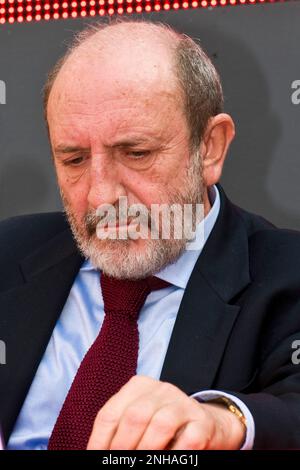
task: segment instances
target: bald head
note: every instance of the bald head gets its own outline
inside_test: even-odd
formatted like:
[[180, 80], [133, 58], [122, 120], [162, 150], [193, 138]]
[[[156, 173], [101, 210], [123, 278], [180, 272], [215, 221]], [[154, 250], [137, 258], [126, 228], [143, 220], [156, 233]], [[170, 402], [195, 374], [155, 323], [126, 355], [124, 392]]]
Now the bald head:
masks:
[[74, 44], [73, 51], [82, 47], [92, 51], [92, 49], [99, 51], [112, 47], [116, 50], [124, 43], [126, 47], [133, 48], [141, 52], [145, 52], [151, 48], [161, 47], [171, 49], [176, 47], [176, 42], [180, 41], [180, 35], [168, 26], [160, 23], [153, 23], [144, 21], [122, 20], [119, 19], [109, 24], [100, 24], [84, 30], [77, 35]]
[[92, 89], [97, 96], [97, 91], [111, 93], [112, 88], [122, 93], [129, 93], [144, 97], [148, 89], [164, 93], [177, 101], [184, 111], [190, 130], [191, 147], [197, 148], [209, 118], [221, 112], [223, 103], [222, 90], [216, 70], [200, 46], [186, 36], [179, 34], [166, 25], [140, 21], [126, 20], [104, 25], [95, 25], [79, 33], [65, 55], [56, 65], [50, 74], [45, 87], [44, 101], [46, 121], [50, 109], [54, 101], [56, 108], [59, 101], [67, 99], [82, 101], [91, 96]]
[[126, 94], [136, 95], [137, 100], [147, 95], [147, 91], [159, 92], [167, 94], [175, 99], [180, 99], [181, 91], [178, 85], [174, 69], [174, 53], [175, 45], [178, 39], [175, 33], [159, 26], [145, 23], [120, 23], [112, 26], [108, 26], [85, 37], [81, 37], [81, 42], [70, 53], [59, 70], [53, 84], [49, 98], [48, 106], [51, 111], [53, 104], [56, 108], [60, 101], [87, 101], [89, 96], [94, 95], [96, 101], [98, 95], [105, 96], [114, 95], [116, 99]]

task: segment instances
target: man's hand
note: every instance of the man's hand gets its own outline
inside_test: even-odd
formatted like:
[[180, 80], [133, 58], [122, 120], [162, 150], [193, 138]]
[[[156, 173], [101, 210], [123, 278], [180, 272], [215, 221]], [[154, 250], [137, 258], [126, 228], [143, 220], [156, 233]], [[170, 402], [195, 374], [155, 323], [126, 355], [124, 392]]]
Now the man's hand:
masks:
[[88, 443], [87, 450], [158, 450], [169, 449], [173, 450], [230, 449], [240, 449], [245, 439], [245, 427], [234, 414], [221, 405], [205, 403], [200, 403], [193, 398], [189, 397], [174, 385], [142, 376], [135, 376], [101, 408], [95, 420], [93, 430]]

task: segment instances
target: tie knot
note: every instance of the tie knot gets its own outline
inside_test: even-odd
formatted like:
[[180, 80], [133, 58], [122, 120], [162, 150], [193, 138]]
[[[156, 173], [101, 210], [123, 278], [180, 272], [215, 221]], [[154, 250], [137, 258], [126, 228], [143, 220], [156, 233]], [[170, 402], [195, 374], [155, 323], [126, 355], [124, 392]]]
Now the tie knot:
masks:
[[106, 274], [101, 273], [100, 280], [102, 293], [104, 304], [104, 310], [106, 314], [113, 314], [113, 313], [125, 315], [137, 318], [138, 315], [148, 295], [151, 291], [161, 289], [169, 286], [169, 283], [154, 276], [138, 280], [117, 279], [104, 275]]

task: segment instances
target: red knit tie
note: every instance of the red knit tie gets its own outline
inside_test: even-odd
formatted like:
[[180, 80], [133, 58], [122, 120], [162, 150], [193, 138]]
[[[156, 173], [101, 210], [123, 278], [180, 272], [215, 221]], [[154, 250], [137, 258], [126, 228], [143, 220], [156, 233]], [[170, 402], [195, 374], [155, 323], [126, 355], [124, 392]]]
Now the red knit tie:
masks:
[[48, 446], [49, 450], [85, 450], [87, 445], [97, 413], [110, 397], [119, 391], [122, 386], [136, 373], [138, 354], [138, 315], [149, 293], [153, 290], [164, 288], [169, 285], [166, 281], [153, 277], [136, 281], [132, 280], [118, 280], [101, 274], [100, 280], [104, 305], [105, 316], [100, 333], [86, 354], [78, 370], [53, 429]]

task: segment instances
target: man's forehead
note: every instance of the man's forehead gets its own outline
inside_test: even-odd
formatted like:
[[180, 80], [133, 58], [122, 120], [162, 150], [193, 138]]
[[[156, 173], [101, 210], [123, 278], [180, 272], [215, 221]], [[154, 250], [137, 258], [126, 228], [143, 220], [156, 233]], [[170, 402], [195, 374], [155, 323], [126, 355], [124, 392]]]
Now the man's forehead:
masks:
[[53, 88], [53, 94], [56, 99], [68, 98], [73, 100], [77, 99], [81, 99], [89, 94], [97, 98], [102, 99], [106, 98], [110, 99], [134, 96], [147, 97], [151, 99], [152, 95], [162, 94], [170, 92], [178, 92], [174, 77], [169, 74], [157, 64], [147, 64], [146, 66], [129, 64], [111, 63], [107, 66], [99, 64], [78, 63], [75, 68], [65, 71], [57, 80]]
[[135, 123], [143, 125], [152, 124], [152, 122], [161, 119], [169, 119], [170, 113], [173, 114], [178, 111], [182, 114], [184, 108], [176, 90], [160, 89], [146, 87], [140, 90], [133, 87], [110, 87], [106, 89], [103, 85], [94, 86], [89, 89], [78, 88], [77, 90], [68, 89], [64, 92], [58, 93], [54, 99], [49, 101], [48, 114], [49, 121], [55, 121], [60, 125], [68, 125], [80, 120], [85, 120], [87, 124], [91, 122], [97, 123], [100, 125], [104, 123], [116, 125], [125, 125]]
[[96, 70], [90, 70], [84, 69], [77, 78], [72, 79], [72, 72], [67, 77], [61, 76], [54, 85], [48, 104], [48, 118], [63, 120], [63, 116], [68, 119], [77, 119], [80, 115], [101, 121], [111, 117], [114, 122], [118, 116], [122, 119], [127, 118], [134, 118], [144, 121], [152, 120], [152, 116], [171, 112], [174, 106], [183, 109], [181, 92], [174, 80], [163, 80], [161, 76], [152, 77], [129, 73], [125, 75], [117, 70], [100, 70], [99, 75]]
[[[124, 99], [124, 104], [120, 100], [116, 101], [94, 102], [92, 108], [87, 109], [84, 103], [71, 103], [69, 108], [65, 106], [63, 112], [53, 106], [53, 111], [50, 116], [49, 125], [52, 143], [56, 145], [63, 140], [65, 146], [66, 139], [71, 142], [84, 141], [87, 147], [93, 140], [95, 144], [99, 141], [108, 146], [126, 146], [148, 143], [160, 142], [178, 134], [183, 125], [184, 117], [181, 107], [174, 105], [175, 100], [168, 96], [153, 94], [157, 98], [149, 101], [143, 97], [128, 100]], [[172, 123], [169, 122], [172, 115]]]
[[[168, 89], [145, 88], [143, 93], [137, 90], [114, 87], [103, 89], [103, 83], [98, 89], [91, 92], [79, 87], [79, 91], [74, 94], [66, 94], [62, 99], [49, 102], [48, 119], [51, 138], [54, 144], [66, 139], [73, 142], [84, 141], [87, 147], [92, 140], [96, 142], [100, 139], [102, 143], [108, 146], [118, 145], [118, 140], [131, 140], [136, 142], [145, 136], [152, 141], [170, 138], [174, 133], [174, 127], [176, 135], [185, 120], [184, 113], [184, 108], [176, 93]], [[169, 121], [172, 115], [172, 122]]]

